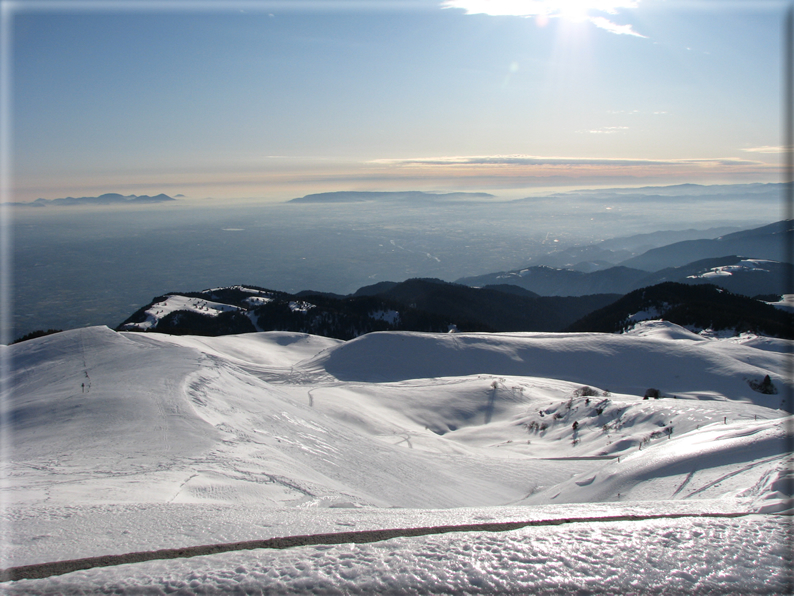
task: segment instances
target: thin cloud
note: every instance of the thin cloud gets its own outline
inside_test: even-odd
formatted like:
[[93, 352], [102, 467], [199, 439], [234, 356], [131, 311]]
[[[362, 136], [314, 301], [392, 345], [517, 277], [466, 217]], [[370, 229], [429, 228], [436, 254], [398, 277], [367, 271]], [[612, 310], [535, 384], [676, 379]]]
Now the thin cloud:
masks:
[[389, 159], [371, 160], [370, 164], [393, 166], [514, 166], [566, 166], [570, 167], [583, 166], [589, 167], [598, 166], [642, 167], [647, 166], [692, 165], [745, 166], [763, 165], [761, 162], [734, 158], [657, 159], [609, 158], [579, 158], [530, 156], [517, 155], [513, 156], [457, 156], [425, 158]]
[[442, 8], [455, 8], [464, 10], [468, 14], [484, 14], [492, 16], [515, 16], [528, 18], [533, 17], [543, 19], [565, 17], [589, 21], [594, 25], [611, 33], [621, 35], [628, 35], [643, 38], [648, 37], [633, 30], [630, 24], [620, 25], [603, 16], [588, 14], [594, 12], [616, 15], [619, 9], [629, 9], [638, 7], [639, 0], [445, 0], [441, 4]]
[[787, 151], [791, 150], [784, 146], [759, 146], [761, 147], [748, 148], [742, 149], [742, 151], [754, 153], [771, 154], [779, 154], [789, 152]]
[[594, 134], [613, 134], [624, 131], [630, 128], [626, 126], [611, 126], [609, 127], [604, 127], [597, 129], [578, 131], [579, 132]]
[[634, 36], [647, 39], [647, 36], [641, 34], [633, 30], [631, 25], [619, 25], [603, 17], [590, 17], [589, 19], [595, 26], [615, 34], [622, 34]]

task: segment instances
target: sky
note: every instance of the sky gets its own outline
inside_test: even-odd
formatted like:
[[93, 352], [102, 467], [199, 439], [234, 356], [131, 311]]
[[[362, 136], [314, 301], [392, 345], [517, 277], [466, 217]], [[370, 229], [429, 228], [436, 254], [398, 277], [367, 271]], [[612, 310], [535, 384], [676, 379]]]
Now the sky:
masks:
[[713, 184], [781, 181], [782, 152], [782, 31], [786, 2], [713, 0], [462, 0], [237, 2], [6, 0], [2, 2], [5, 79], [6, 159], [10, 159], [7, 196], [15, 202], [106, 193], [184, 195], [189, 198], [285, 200], [314, 192], [358, 190], [486, 191], [516, 197], [562, 189], [690, 183]]

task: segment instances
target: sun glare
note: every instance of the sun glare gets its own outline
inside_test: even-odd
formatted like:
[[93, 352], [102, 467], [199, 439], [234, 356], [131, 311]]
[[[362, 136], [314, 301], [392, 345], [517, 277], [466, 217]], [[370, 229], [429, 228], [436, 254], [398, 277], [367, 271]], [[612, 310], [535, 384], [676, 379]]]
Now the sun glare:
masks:
[[615, 23], [603, 15], [616, 15], [620, 9], [636, 9], [640, 0], [470, 0], [445, 0], [441, 5], [446, 8], [456, 8], [465, 10], [467, 14], [486, 14], [496, 16], [508, 16], [535, 17], [541, 26], [545, 25], [550, 18], [559, 18], [572, 22], [588, 21], [600, 28], [612, 33], [644, 37], [633, 30], [631, 25], [622, 25]]
[[558, 4], [557, 14], [562, 18], [576, 22], [580, 22], [586, 20], [589, 16], [588, 12], [592, 7], [593, 2], [588, 0], [561, 0]]

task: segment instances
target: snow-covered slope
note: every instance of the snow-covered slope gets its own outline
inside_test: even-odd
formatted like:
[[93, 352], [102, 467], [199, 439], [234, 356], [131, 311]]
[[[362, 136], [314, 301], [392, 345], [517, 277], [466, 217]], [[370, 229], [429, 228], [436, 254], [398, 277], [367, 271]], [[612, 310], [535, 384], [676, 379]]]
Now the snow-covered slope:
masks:
[[[373, 333], [347, 342], [303, 334], [276, 332], [212, 338], [117, 332], [99, 326], [56, 334], [1, 349], [13, 362], [12, 394], [5, 396], [13, 448], [2, 490], [13, 537], [3, 554], [3, 567], [90, 556], [363, 527], [413, 527], [491, 520], [593, 516], [599, 502], [613, 515], [649, 511], [681, 514], [779, 511], [787, 508], [787, 442], [791, 437], [791, 418], [779, 408], [791, 384], [784, 367], [789, 341], [749, 336], [714, 340], [659, 321], [640, 323], [630, 334], [461, 334]], [[768, 374], [777, 393], [765, 394], [752, 389]], [[14, 584], [26, 589], [57, 585], [56, 579]], [[725, 531], [739, 537], [753, 528], [738, 522]], [[370, 557], [373, 551], [357, 547], [356, 557]]]
[[[222, 312], [239, 311], [238, 307], [217, 302], [174, 294], [166, 297], [162, 301], [154, 303], [150, 308], [145, 311], [146, 320], [136, 323], [129, 323], [124, 326], [127, 330], [148, 330], [156, 326], [162, 318], [172, 313], [182, 311], [190, 312], [206, 316], [216, 316]], [[256, 299], [264, 301], [269, 299], [258, 297], [251, 297], [252, 304], [257, 304]]]
[[633, 334], [561, 333], [449, 334], [441, 335], [407, 333], [373, 333], [351, 341], [321, 355], [306, 367], [316, 370], [325, 370], [339, 380], [374, 382], [479, 374], [512, 375], [558, 379], [642, 397], [647, 388], [659, 388], [665, 395], [701, 399], [731, 399], [751, 402], [774, 408], [780, 407], [781, 396], [760, 395], [749, 388], [748, 380], [761, 380], [767, 373], [780, 387], [791, 387], [791, 381], [783, 375], [785, 354], [781, 343], [780, 351], [760, 350], [745, 344], [755, 338], [746, 336], [735, 341], [712, 341], [669, 323], [655, 322], [652, 333], [643, 325]]
[[782, 295], [780, 300], [776, 302], [767, 302], [771, 305], [783, 310], [790, 311], [794, 311], [794, 295], [790, 294]]
[[714, 267], [701, 274], [688, 276], [689, 279], [697, 279], [716, 280], [722, 277], [729, 277], [741, 272], [757, 272], [768, 273], [764, 268], [764, 265], [776, 262], [762, 259], [744, 259], [733, 265]]

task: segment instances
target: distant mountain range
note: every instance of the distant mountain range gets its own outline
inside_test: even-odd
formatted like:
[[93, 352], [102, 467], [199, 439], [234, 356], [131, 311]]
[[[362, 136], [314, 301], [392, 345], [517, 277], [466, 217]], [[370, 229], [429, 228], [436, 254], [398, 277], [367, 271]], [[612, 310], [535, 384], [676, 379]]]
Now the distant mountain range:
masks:
[[607, 292], [624, 294], [639, 288], [669, 281], [691, 284], [714, 283], [732, 292], [749, 296], [765, 294], [783, 294], [786, 277], [792, 274], [792, 256], [787, 253], [787, 245], [794, 233], [794, 221], [782, 221], [759, 228], [732, 233], [713, 239], [686, 240], [655, 248], [608, 268], [587, 272], [571, 268], [556, 268], [545, 266], [535, 266], [457, 279], [456, 283], [477, 287], [499, 284], [515, 285], [545, 296], [578, 296]]
[[590, 272], [615, 266], [633, 257], [638, 256], [652, 249], [687, 240], [712, 239], [741, 230], [734, 227], [719, 227], [702, 230], [667, 230], [610, 239], [590, 245], [574, 246], [558, 251], [528, 259], [528, 266], [544, 266]]
[[[786, 191], [785, 183], [753, 183], [749, 184], [720, 184], [714, 185], [680, 184], [679, 185], [619, 188], [584, 189], [561, 192], [549, 195], [550, 198], [560, 198], [568, 200], [593, 201], [601, 203], [628, 202], [635, 204], [647, 203], [668, 204], [688, 204], [694, 201], [699, 203], [708, 202], [724, 204], [739, 202], [745, 203], [750, 200], [757, 205], [764, 204], [778, 206], [783, 199]], [[536, 197], [527, 197], [518, 201], [532, 202]]]
[[705, 259], [677, 267], [670, 267], [654, 273], [622, 266], [586, 273], [579, 271], [538, 266], [514, 271], [497, 273], [459, 279], [456, 283], [477, 287], [486, 287], [496, 284], [508, 284], [520, 287], [543, 296], [582, 296], [599, 293], [613, 293], [624, 294], [636, 289], [668, 281], [690, 284], [716, 284], [734, 293], [750, 296], [784, 293], [785, 278], [794, 271], [792, 264], [758, 259], [747, 259], [734, 255], [729, 256]]
[[343, 203], [366, 202], [383, 202], [387, 201], [398, 202], [418, 202], [422, 203], [444, 201], [465, 201], [494, 199], [494, 195], [483, 193], [455, 192], [451, 193], [432, 193], [416, 191], [396, 192], [374, 192], [340, 191], [312, 194], [290, 200], [289, 203]]
[[129, 195], [125, 196], [118, 193], [106, 193], [96, 197], [81, 197], [77, 198], [73, 197], [60, 198], [49, 200], [42, 198], [36, 199], [35, 201], [26, 203], [10, 203], [15, 206], [42, 207], [50, 205], [59, 206], [86, 205], [140, 204], [162, 203], [177, 200], [162, 193], [155, 196], [141, 195]]
[[664, 268], [681, 266], [697, 260], [730, 255], [741, 255], [752, 258], [791, 262], [793, 257], [787, 251], [788, 243], [794, 233], [794, 220], [785, 220], [758, 228], [736, 232], [713, 239], [694, 240], [678, 242], [650, 250], [643, 254], [622, 262], [621, 265], [651, 271], [657, 271]]

